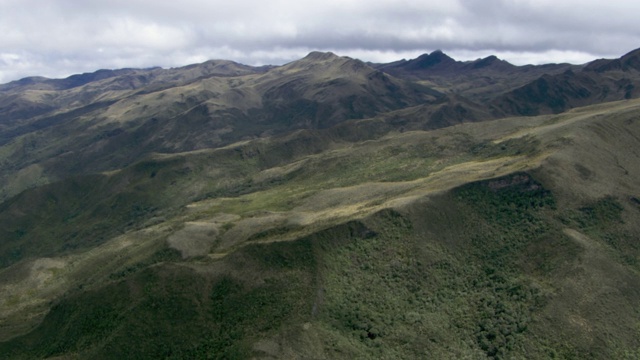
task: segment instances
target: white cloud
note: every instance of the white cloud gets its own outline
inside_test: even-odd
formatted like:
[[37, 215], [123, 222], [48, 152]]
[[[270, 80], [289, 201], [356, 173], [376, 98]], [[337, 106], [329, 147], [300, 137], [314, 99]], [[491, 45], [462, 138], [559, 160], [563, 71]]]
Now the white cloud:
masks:
[[326, 50], [368, 61], [391, 61], [439, 49], [464, 61], [468, 56], [482, 57], [494, 54], [514, 63], [567, 62], [583, 62], [599, 57], [617, 57], [640, 46], [640, 30], [636, 19], [640, 6], [637, 1], [551, 0], [455, 0], [451, 1], [383, 0], [235, 1], [186, 0], [178, 1], [154, 0], [88, 0], [80, 1], [58, 0], [0, 0], [0, 67], [0, 83], [30, 75], [57, 77], [100, 68], [161, 66], [166, 67], [183, 65], [211, 58], [224, 58], [248, 64], [284, 63], [300, 57], [312, 50]]

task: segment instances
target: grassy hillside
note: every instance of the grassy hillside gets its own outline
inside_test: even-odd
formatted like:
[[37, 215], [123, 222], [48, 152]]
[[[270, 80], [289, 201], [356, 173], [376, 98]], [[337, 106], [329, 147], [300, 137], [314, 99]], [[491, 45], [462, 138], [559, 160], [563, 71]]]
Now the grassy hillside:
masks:
[[62, 79], [28, 78], [0, 86], [0, 200], [4, 201], [24, 190], [73, 177], [116, 170], [149, 158], [154, 153], [172, 154], [228, 146], [238, 142], [288, 135], [296, 131], [325, 129], [334, 132], [331, 137], [360, 136], [360, 140], [392, 131], [430, 130], [462, 123], [484, 121], [507, 116], [558, 113], [578, 106], [637, 97], [638, 79], [638, 52], [634, 51], [618, 59], [596, 61], [586, 66], [554, 65], [516, 67], [494, 57], [468, 62], [457, 62], [440, 52], [390, 64], [375, 65], [329, 53], [314, 52], [302, 59], [280, 66], [252, 67], [221, 60], [172, 69], [137, 69], [103, 70]]
[[[401, 211], [383, 211], [365, 219], [336, 226], [292, 242], [251, 244], [217, 261], [203, 259], [178, 266], [166, 263], [125, 276], [102, 288], [67, 297], [54, 307], [37, 330], [3, 345], [3, 352], [17, 358], [44, 357], [75, 354], [83, 358], [159, 357], [178, 358], [191, 357], [238, 358], [252, 357], [381, 358], [486, 358], [635, 358], [640, 348], [637, 335], [638, 316], [627, 317], [637, 311], [638, 285], [637, 268], [618, 265], [615, 251], [603, 244], [601, 238], [590, 238], [588, 246], [575, 239], [576, 233], [564, 231], [553, 195], [527, 174], [521, 173], [509, 177], [469, 184]], [[614, 289], [596, 279], [626, 283]], [[619, 220], [614, 218], [599, 222], [604, 228]], [[579, 291], [585, 281], [595, 293]], [[598, 277], [585, 279], [580, 270], [594, 273]], [[614, 338], [606, 334], [615, 330]]]
[[431, 131], [369, 131], [389, 119], [368, 119], [325, 130], [306, 131], [236, 143], [223, 148], [151, 156], [119, 170], [68, 179], [28, 190], [4, 202], [0, 208], [2, 230], [0, 284], [0, 358], [50, 358], [432, 358], [634, 359], [640, 356], [640, 198], [638, 148], [640, 102], [633, 100], [576, 109], [562, 114], [464, 124]]

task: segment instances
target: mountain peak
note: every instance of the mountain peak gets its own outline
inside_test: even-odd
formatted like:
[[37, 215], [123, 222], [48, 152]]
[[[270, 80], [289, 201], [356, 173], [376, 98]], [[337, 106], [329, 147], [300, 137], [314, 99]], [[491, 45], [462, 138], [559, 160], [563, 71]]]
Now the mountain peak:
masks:
[[440, 50], [436, 50], [429, 54], [424, 54], [415, 59], [408, 62], [408, 64], [411, 68], [418, 69], [425, 69], [434, 67], [440, 65], [449, 65], [455, 63], [456, 61], [444, 53]]
[[498, 67], [507, 69], [515, 66], [508, 62], [500, 59], [496, 55], [491, 55], [484, 58], [478, 59], [470, 63], [472, 69], [478, 69], [488, 67]]
[[317, 67], [331, 67], [338, 66], [346, 62], [351, 62], [356, 61], [349, 58], [339, 56], [331, 52], [312, 51], [308, 55], [303, 58], [291, 62], [281, 67], [280, 66], [281, 70], [291, 69], [293, 68], [310, 70], [315, 68], [317, 72]]
[[438, 62], [444, 62], [455, 61], [454, 59], [450, 57], [441, 50], [437, 49], [430, 54], [425, 54], [418, 58], [429, 59], [436, 59], [440, 61]]
[[335, 53], [329, 52], [311, 51], [308, 55], [303, 58], [303, 60], [324, 61], [330, 60], [334, 59], [339, 58]]

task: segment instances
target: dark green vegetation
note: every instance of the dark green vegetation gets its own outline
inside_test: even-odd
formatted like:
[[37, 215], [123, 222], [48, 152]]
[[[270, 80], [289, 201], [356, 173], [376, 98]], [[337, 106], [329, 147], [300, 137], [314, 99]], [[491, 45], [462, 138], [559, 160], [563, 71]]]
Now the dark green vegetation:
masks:
[[[620, 333], [599, 343], [547, 332], [557, 324], [541, 315], [557, 306], [559, 293], [553, 282], [579, 263], [584, 251], [564, 233], [554, 195], [526, 173], [466, 185], [400, 213], [390, 210], [379, 212], [363, 222], [350, 222], [296, 241], [247, 246], [219, 262], [176, 266], [167, 264], [141, 270], [102, 288], [65, 297], [51, 311], [36, 331], [1, 346], [2, 352], [18, 359], [73, 354], [88, 358], [241, 358], [255, 356], [316, 355], [320, 357], [391, 358], [484, 358], [586, 358], [634, 358], [640, 346], [637, 335]], [[604, 228], [619, 222], [620, 207], [611, 199], [602, 199], [587, 221]], [[592, 327], [607, 323], [601, 311], [595, 310]], [[638, 298], [640, 292], [637, 287], [626, 295], [628, 302]], [[259, 345], [259, 339], [268, 339], [265, 350]], [[592, 213], [581, 208], [577, 213]]]
[[[637, 51], [616, 60], [602, 60], [583, 66], [516, 67], [492, 57], [462, 64], [438, 52], [409, 61], [377, 66], [318, 52], [285, 66], [257, 68], [218, 61], [176, 69], [102, 71], [61, 80], [29, 79], [0, 86], [0, 184], [0, 358], [173, 359], [313, 358], [318, 359], [428, 358], [445, 359], [638, 359], [640, 348], [640, 207], [639, 100], [625, 100], [564, 111], [572, 107], [635, 97]], [[537, 117], [494, 118], [557, 112]]]
[[[237, 358], [251, 355], [251, 343], [262, 337], [269, 336], [299, 319], [308, 317], [307, 309], [313, 283], [306, 275], [314, 265], [309, 242], [286, 247], [274, 246], [267, 249], [248, 249], [247, 253], [239, 254], [226, 261], [231, 268], [214, 275], [199, 272], [189, 267], [165, 265], [145, 269], [120, 281], [96, 290], [68, 297], [52, 308], [40, 327], [29, 335], [18, 339], [10, 346], [3, 346], [2, 353], [14, 357], [37, 358], [73, 354], [89, 358]], [[248, 262], [259, 275], [255, 284], [249, 284], [225, 272], [232, 270], [243, 271]]]

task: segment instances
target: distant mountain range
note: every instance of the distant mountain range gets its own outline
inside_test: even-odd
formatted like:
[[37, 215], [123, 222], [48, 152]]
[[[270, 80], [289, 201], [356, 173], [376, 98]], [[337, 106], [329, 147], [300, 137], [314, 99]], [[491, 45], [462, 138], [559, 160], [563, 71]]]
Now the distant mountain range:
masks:
[[100, 70], [63, 79], [27, 78], [0, 85], [0, 358], [296, 358], [339, 359], [343, 358], [534, 359], [563, 358], [636, 359], [640, 357], [640, 181], [640, 49], [616, 59], [599, 59], [583, 65], [557, 64], [516, 66], [492, 56], [472, 61], [457, 61], [440, 51], [386, 64], [369, 63], [331, 53], [313, 52], [286, 65], [253, 67], [222, 59], [176, 68]]
[[[459, 62], [438, 51], [414, 59], [385, 64], [366, 64], [361, 61], [328, 53], [313, 52], [304, 58], [282, 66], [251, 67], [228, 61], [218, 60], [172, 69], [140, 69], [100, 70], [94, 73], [74, 75], [65, 79], [27, 78], [0, 86], [0, 144], [5, 144], [28, 133], [35, 143], [46, 143], [49, 138], [60, 138], [59, 148], [34, 146], [49, 178], [60, 179], [69, 172], [104, 171], [137, 161], [152, 152], [187, 151], [226, 145], [237, 141], [285, 133], [302, 129], [322, 129], [360, 119], [380, 117], [392, 127], [400, 125], [402, 129], [431, 129], [469, 121], [480, 121], [511, 116], [558, 113], [578, 106], [637, 97], [639, 51], [635, 50], [619, 59], [599, 60], [580, 66], [564, 64], [514, 66], [493, 56], [473, 61]], [[10, 167], [17, 170], [27, 159], [18, 156]], [[0, 183], [6, 184], [13, 174], [0, 174]], [[124, 153], [117, 151], [124, 146], [129, 149]], [[59, 134], [75, 134], [61, 139]]]

